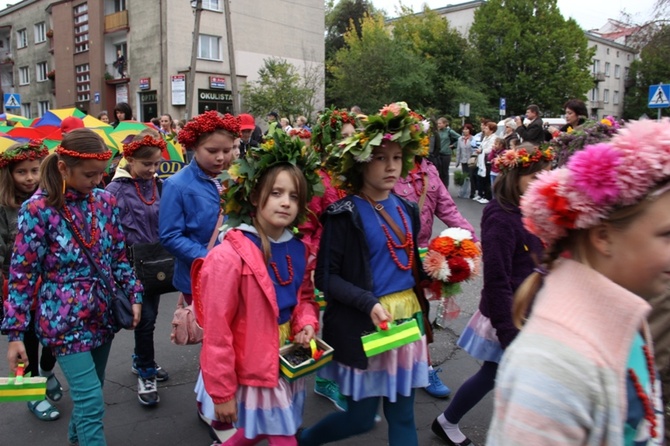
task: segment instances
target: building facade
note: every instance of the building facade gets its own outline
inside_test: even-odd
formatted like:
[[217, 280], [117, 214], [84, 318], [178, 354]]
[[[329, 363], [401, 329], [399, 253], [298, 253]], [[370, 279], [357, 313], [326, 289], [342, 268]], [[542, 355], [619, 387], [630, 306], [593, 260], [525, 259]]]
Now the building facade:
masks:
[[[590, 48], [595, 48], [596, 53], [593, 59], [592, 70], [594, 82], [594, 87], [588, 91], [586, 104], [592, 117], [599, 118], [610, 115], [619, 118], [623, 115], [623, 101], [625, 89], [631, 84], [628, 78], [630, 64], [635, 60], [637, 52], [634, 48], [626, 45], [623, 37], [630, 35], [618, 28], [613, 31], [611, 19], [602, 29], [585, 32]], [[485, 1], [478, 0], [434, 9], [437, 13], [449, 22], [450, 27], [455, 28], [463, 37], [468, 38], [470, 29], [474, 21], [475, 12]]]
[[[194, 1], [94, 0], [25, 0], [0, 11], [0, 84], [4, 93], [20, 93], [22, 109], [3, 111], [39, 116], [49, 108], [76, 107], [95, 116], [103, 110], [112, 111], [116, 103], [129, 102], [137, 120], [145, 121], [168, 112], [173, 118], [184, 119], [187, 101], [191, 101], [194, 115], [207, 110], [232, 111], [232, 93], [230, 89], [230, 69], [223, 0], [202, 0], [202, 8], [193, 97], [187, 97], [186, 86], [190, 72], [191, 52], [194, 36]], [[322, 69], [324, 65], [324, 4], [322, 0], [302, 0], [282, 1], [246, 0], [230, 2], [233, 42], [238, 85], [257, 80], [265, 59], [278, 58], [288, 61], [300, 70], [306, 66]], [[317, 109], [323, 106], [323, 79], [317, 101]]]

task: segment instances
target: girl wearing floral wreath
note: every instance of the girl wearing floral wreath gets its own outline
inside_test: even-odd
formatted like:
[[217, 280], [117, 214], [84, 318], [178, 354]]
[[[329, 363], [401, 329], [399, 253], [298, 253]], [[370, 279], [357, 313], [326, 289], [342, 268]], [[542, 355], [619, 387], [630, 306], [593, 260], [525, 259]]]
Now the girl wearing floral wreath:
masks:
[[414, 389], [428, 386], [427, 345], [425, 336], [416, 341], [369, 358], [364, 353], [360, 337], [393, 320], [421, 317], [421, 304], [413, 290], [415, 283], [412, 266], [418, 266], [417, 237], [420, 223], [417, 206], [391, 193], [398, 178], [407, 174], [419, 149], [424, 136], [421, 123], [413, 116], [405, 103], [397, 103], [384, 107], [377, 115], [369, 116], [363, 131], [341, 142], [330, 154], [328, 163], [337, 186], [340, 182], [352, 194], [330, 206], [324, 215], [324, 229], [317, 261], [315, 284], [324, 293], [327, 304], [324, 315], [323, 339], [334, 348], [334, 359], [319, 372], [319, 376], [336, 381], [342, 394], [347, 397], [347, 412], [332, 413], [313, 426], [302, 431], [298, 439], [300, 445], [313, 446], [343, 439], [372, 430], [380, 400], [389, 426], [388, 438], [391, 445], [413, 446], [418, 444], [414, 418]]
[[550, 168], [553, 157], [552, 151], [542, 151], [527, 142], [514, 150], [505, 151], [493, 161], [500, 172], [500, 177], [493, 186], [493, 199], [484, 209], [481, 222], [483, 260], [485, 267], [479, 308], [471, 318], [458, 341], [458, 345], [476, 359], [483, 362], [482, 367], [459, 388], [446, 410], [435, 419], [431, 430], [447, 444], [453, 446], [464, 446], [471, 443], [460, 430], [457, 423], [493, 389], [498, 365], [503, 352], [519, 332], [512, 322], [511, 310], [514, 293], [520, 285], [533, 271], [542, 255], [543, 249], [542, 242], [523, 227], [519, 205], [521, 198], [538, 173]]
[[301, 423], [305, 394], [303, 378], [290, 382], [279, 376], [279, 348], [289, 340], [307, 347], [318, 329], [318, 306], [314, 300], [308, 249], [291, 231], [292, 227], [305, 216], [307, 202], [315, 192], [322, 193], [322, 184], [316, 171], [321, 161], [314, 151], [302, 156], [303, 143], [281, 132], [275, 132], [271, 141], [260, 148], [250, 148], [243, 159], [237, 160], [228, 173], [224, 203], [230, 229], [226, 232], [222, 242], [208, 254], [199, 273], [204, 333], [201, 363], [205, 387], [214, 402], [205, 413], [225, 423], [235, 423], [238, 432], [222, 444], [234, 446], [253, 445], [267, 438], [270, 445], [297, 446], [295, 434]]
[[[116, 200], [107, 192], [96, 188], [112, 156], [100, 136], [87, 129], [76, 129], [64, 136], [61, 145], [43, 161], [40, 176], [40, 189], [22, 205], [18, 215], [18, 229], [10, 269], [9, 292], [2, 329], [9, 336], [8, 354], [10, 370], [15, 372], [18, 362], [30, 363], [23, 340], [30, 326], [34, 324], [42, 344], [52, 350], [68, 383], [74, 405], [68, 431], [68, 442], [82, 446], [102, 446], [106, 444], [103, 428], [104, 402], [102, 389], [107, 361], [116, 329], [111, 312], [110, 293], [82, 250], [85, 245], [110, 281], [124, 287], [132, 305], [135, 326], [140, 322], [142, 287], [126, 257], [125, 241]], [[41, 281], [37, 295], [36, 321], [30, 319], [30, 310], [39, 277]]]
[[[127, 163], [124, 167], [117, 168], [113, 180], [105, 189], [116, 197], [120, 211], [121, 221], [128, 246], [138, 243], [154, 243], [158, 241], [158, 220], [162, 180], [157, 178], [156, 173], [162, 160], [162, 151], [166, 149], [166, 144], [156, 130], [148, 129], [140, 133], [129, 143], [123, 145], [123, 156]], [[154, 332], [160, 296], [145, 289], [140, 324], [134, 329], [135, 346], [132, 371], [138, 375], [137, 396], [140, 404], [150, 406], [156, 405], [160, 401], [156, 381], [167, 381], [169, 374], [154, 361]]]
[[528, 230], [538, 236], [547, 247], [542, 266], [527, 279], [517, 291], [513, 308], [514, 322], [524, 327], [504, 355], [496, 380], [495, 409], [487, 444], [494, 445], [587, 445], [663, 445], [663, 415], [660, 384], [654, 362], [654, 355], [646, 319], [651, 307], [647, 301], [666, 292], [670, 286], [670, 143], [670, 119], [659, 121], [648, 120], [628, 123], [610, 141], [588, 146], [572, 155], [564, 167], [543, 173], [529, 187], [521, 202], [524, 223]]
[[[17, 224], [18, 212], [22, 203], [32, 196], [38, 186], [40, 162], [48, 155], [48, 149], [39, 141], [31, 141], [24, 144], [18, 143], [10, 147], [0, 155], [0, 263], [1, 267], [0, 276], [2, 283], [2, 301], [6, 301], [9, 271], [12, 248], [18, 229]], [[33, 376], [40, 376], [47, 377], [47, 389], [46, 396], [52, 401], [59, 401], [62, 397], [62, 388], [53, 371], [56, 361], [51, 349], [43, 347], [41, 357], [39, 351], [39, 340], [32, 324], [24, 335], [24, 342], [29, 360], [29, 365], [25, 371]], [[46, 399], [27, 402], [28, 409], [39, 419], [45, 421], [51, 421], [60, 418], [60, 411]], [[34, 321], [36, 300], [31, 307], [30, 317]]]
[[[460, 213], [440, 176], [437, 168], [426, 159], [429, 148], [427, 138], [424, 138], [420, 155], [415, 157], [413, 165], [407, 176], [399, 178], [393, 190], [394, 193], [403, 198], [418, 205], [420, 214], [421, 225], [417, 240], [419, 247], [426, 247], [431, 239], [434, 218], [437, 217], [448, 226], [466, 229], [474, 235], [474, 228]], [[447, 398], [451, 391], [441, 380], [438, 374], [442, 368], [435, 369], [429, 362], [429, 385], [425, 389], [427, 393], [436, 398]], [[417, 115], [417, 118], [423, 120], [423, 117]]]
[[[234, 140], [240, 136], [240, 124], [239, 119], [229, 114], [221, 115], [216, 111], [208, 111], [188, 122], [178, 135], [179, 142], [188, 151], [195, 154], [189, 164], [164, 182], [161, 199], [162, 203], [159, 214], [159, 233], [160, 241], [166, 250], [175, 256], [175, 264], [173, 284], [183, 295], [184, 301], [188, 303], [192, 302], [191, 269], [193, 261], [198, 258], [204, 258], [208, 252], [208, 245], [223, 222], [220, 209], [220, 195], [222, 187], [218, 176], [229, 167], [233, 159]], [[203, 414], [201, 407], [203, 400], [198, 398], [198, 408], [201, 419], [215, 430], [219, 439], [232, 434], [232, 425], [222, 423]], [[199, 376], [195, 391], [199, 394], [203, 378]], [[219, 242], [214, 239], [213, 245]]]

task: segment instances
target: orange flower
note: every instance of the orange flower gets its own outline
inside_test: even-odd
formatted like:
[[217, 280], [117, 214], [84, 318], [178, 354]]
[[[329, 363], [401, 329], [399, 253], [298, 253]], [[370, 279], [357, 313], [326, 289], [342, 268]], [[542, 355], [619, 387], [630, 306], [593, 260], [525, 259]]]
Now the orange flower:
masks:
[[456, 247], [452, 238], [446, 237], [438, 237], [430, 242], [429, 246], [429, 250], [433, 250], [438, 252], [448, 258], [456, 252]]
[[463, 257], [468, 258], [472, 258], [476, 257], [480, 255], [480, 250], [472, 240], [466, 240], [468, 239], [460, 241], [460, 253]]

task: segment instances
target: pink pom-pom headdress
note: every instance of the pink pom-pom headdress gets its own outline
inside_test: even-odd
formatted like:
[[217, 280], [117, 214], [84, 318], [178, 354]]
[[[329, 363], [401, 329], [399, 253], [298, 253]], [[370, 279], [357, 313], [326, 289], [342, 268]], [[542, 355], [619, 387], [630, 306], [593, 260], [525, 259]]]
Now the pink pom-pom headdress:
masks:
[[589, 146], [573, 154], [565, 166], [551, 171], [540, 173], [520, 200], [525, 227], [549, 246], [567, 235], [569, 230], [590, 228], [598, 224], [617, 208], [636, 204], [646, 197], [653, 188], [670, 180], [670, 118], [659, 121], [648, 120], [631, 122], [622, 128], [610, 141]]

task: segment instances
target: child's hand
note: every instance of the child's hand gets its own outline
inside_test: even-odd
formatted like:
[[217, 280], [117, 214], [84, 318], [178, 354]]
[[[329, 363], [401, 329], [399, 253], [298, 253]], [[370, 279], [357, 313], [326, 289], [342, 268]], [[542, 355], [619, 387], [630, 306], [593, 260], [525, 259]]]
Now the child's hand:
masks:
[[219, 404], [214, 404], [215, 413], [218, 420], [223, 423], [233, 423], [237, 421], [237, 405], [236, 398], [234, 398], [227, 402]]
[[12, 341], [8, 343], [7, 357], [9, 364], [10, 372], [15, 373], [19, 362], [23, 362], [27, 368], [29, 364], [28, 356], [23, 341]]
[[142, 304], [134, 304], [132, 305], [133, 315], [133, 320], [132, 329], [136, 328], [141, 318], [141, 312]]
[[372, 321], [375, 326], [379, 326], [381, 322], [387, 321], [391, 321], [392, 317], [390, 313], [378, 303], [374, 305], [374, 306], [370, 314]]
[[300, 344], [305, 348], [309, 347], [309, 341], [315, 337], [315, 331], [312, 325], [306, 325], [303, 329], [294, 336], [294, 343]]

